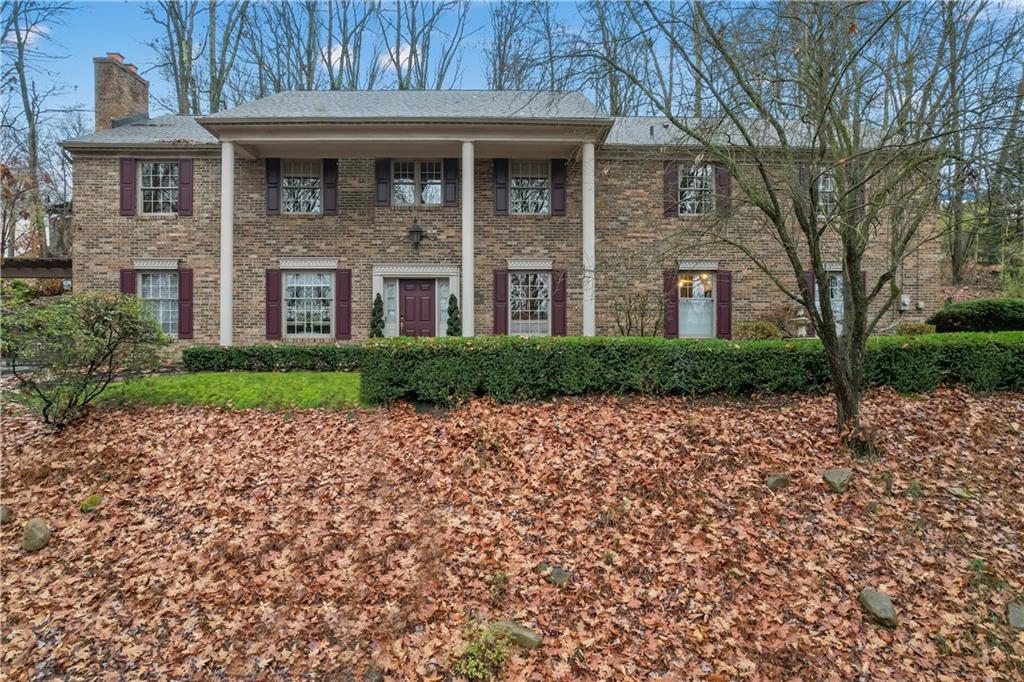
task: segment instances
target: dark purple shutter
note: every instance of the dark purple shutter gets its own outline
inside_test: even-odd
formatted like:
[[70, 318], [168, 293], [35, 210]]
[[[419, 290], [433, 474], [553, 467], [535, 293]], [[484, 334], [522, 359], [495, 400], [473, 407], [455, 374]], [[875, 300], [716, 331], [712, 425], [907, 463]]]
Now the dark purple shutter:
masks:
[[179, 315], [178, 326], [178, 339], [193, 339], [193, 270], [188, 268], [179, 268], [178, 273], [178, 311]]
[[280, 214], [281, 210], [281, 160], [278, 158], [266, 158], [266, 195], [267, 215], [275, 215]]
[[724, 339], [732, 339], [731, 304], [731, 292], [732, 284], [730, 271], [717, 271], [717, 286], [718, 290], [717, 294], [716, 311], [716, 337]]
[[716, 211], [720, 214], [727, 214], [731, 209], [731, 175], [727, 166], [723, 164], [715, 164], [715, 171], [716, 197]]
[[266, 315], [266, 339], [282, 339], [282, 272], [278, 269], [267, 269], [265, 281]]
[[496, 335], [504, 335], [508, 333], [508, 271], [504, 269], [494, 270], [494, 289], [493, 294], [494, 298], [493, 313], [493, 333]]
[[336, 291], [335, 295], [336, 303], [336, 312], [335, 335], [338, 340], [348, 340], [352, 338], [351, 327], [351, 270], [338, 268], [336, 272]]
[[808, 311], [809, 324], [809, 328], [812, 334], [816, 333], [814, 324], [813, 311], [816, 306], [817, 301], [816, 280], [813, 270], [808, 270], [803, 273], [805, 283], [810, 293], [811, 301], [811, 310]]
[[565, 270], [552, 270], [552, 323], [551, 334], [554, 336], [565, 336], [567, 332], [566, 307], [567, 273]]
[[494, 159], [493, 164], [494, 170], [493, 174], [494, 178], [494, 211], [495, 215], [508, 215], [509, 211], [509, 159]]
[[193, 163], [192, 159], [179, 159], [178, 164], [179, 185], [178, 212], [178, 216], [191, 216], [193, 213]]
[[805, 190], [809, 189], [811, 180], [810, 175], [810, 168], [808, 164], [804, 162], [798, 162], [797, 164], [799, 176], [799, 183], [801, 188]]
[[323, 163], [323, 214], [328, 215], [337, 215], [338, 209], [338, 197], [337, 193], [338, 173], [338, 160], [335, 158], [324, 158]]
[[866, 271], [862, 270], [860, 272], [860, 284], [863, 295], [867, 296], [867, 275]]
[[374, 206], [381, 207], [389, 206], [391, 202], [391, 158], [379, 158], [375, 160], [375, 183]]
[[678, 295], [678, 290], [679, 274], [677, 270], [671, 269], [666, 269], [663, 274], [664, 320], [664, 332], [666, 338], [678, 338], [679, 333], [678, 304], [679, 300]]
[[566, 193], [566, 185], [567, 167], [565, 159], [551, 159], [551, 215], [556, 215], [560, 216], [565, 215], [567, 198]]
[[664, 178], [664, 215], [667, 217], [679, 216], [679, 188], [678, 163], [674, 161], [665, 161]]
[[120, 293], [125, 294], [134, 295], [136, 292], [136, 275], [134, 269], [120, 269]]
[[135, 215], [135, 203], [136, 199], [135, 186], [135, 159], [123, 158], [120, 161], [120, 210], [119, 212], [121, 216], [130, 216]]
[[455, 158], [445, 158], [443, 161], [443, 204], [446, 206], [458, 206], [458, 169], [459, 159]]

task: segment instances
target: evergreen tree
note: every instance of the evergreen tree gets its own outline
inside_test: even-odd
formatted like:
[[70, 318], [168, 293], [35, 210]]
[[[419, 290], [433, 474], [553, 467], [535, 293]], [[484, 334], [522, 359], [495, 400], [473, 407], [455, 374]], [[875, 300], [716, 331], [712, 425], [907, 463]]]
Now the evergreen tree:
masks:
[[452, 337], [458, 337], [462, 335], [461, 322], [457, 298], [454, 294], [451, 294], [448, 301], [448, 305], [447, 336]]
[[383, 337], [384, 325], [384, 310], [382, 296], [378, 293], [375, 297], [371, 312], [370, 327], [370, 338], [379, 338]]

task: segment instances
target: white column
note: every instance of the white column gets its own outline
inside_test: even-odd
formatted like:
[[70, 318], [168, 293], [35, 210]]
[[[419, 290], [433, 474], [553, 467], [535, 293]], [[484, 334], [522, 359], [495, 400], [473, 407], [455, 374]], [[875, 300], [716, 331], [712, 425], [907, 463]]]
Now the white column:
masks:
[[583, 289], [583, 336], [592, 336], [596, 335], [595, 286], [596, 251], [595, 214], [595, 151], [593, 143], [587, 142], [582, 147], [582, 241]]
[[474, 336], [474, 311], [475, 303], [474, 286], [475, 282], [474, 269], [474, 169], [475, 165], [474, 142], [465, 140], [462, 144], [461, 184], [462, 190], [462, 261], [461, 284], [462, 318], [462, 332], [464, 336], [470, 337]]
[[221, 142], [222, 153], [221, 202], [220, 256], [220, 307], [219, 338], [221, 346], [231, 346], [233, 342], [233, 226], [234, 204], [234, 180], [235, 158], [233, 142]]

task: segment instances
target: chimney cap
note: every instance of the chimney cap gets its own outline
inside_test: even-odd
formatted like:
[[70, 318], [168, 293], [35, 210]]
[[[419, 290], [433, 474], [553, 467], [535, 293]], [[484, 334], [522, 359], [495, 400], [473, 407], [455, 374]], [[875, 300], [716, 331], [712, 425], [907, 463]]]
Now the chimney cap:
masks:
[[130, 64], [128, 64], [123, 65], [127, 68], [133, 73], [138, 73], [137, 67], [133, 64], [128, 63]]
[[107, 52], [106, 56], [110, 59], [118, 63], [118, 64], [122, 64], [124, 59], [123, 55], [117, 52]]

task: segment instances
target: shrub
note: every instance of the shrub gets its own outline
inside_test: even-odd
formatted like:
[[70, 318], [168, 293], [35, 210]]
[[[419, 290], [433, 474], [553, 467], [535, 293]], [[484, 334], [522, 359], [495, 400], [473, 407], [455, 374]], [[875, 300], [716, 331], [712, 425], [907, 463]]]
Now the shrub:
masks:
[[[448, 404], [484, 394], [504, 403], [552, 396], [633, 392], [682, 395], [822, 392], [828, 389], [830, 375], [820, 341], [813, 339], [778, 341], [668, 340], [655, 338], [565, 337], [530, 339], [511, 337], [488, 337], [472, 339], [392, 339], [366, 342], [362, 359], [361, 396], [368, 403], [389, 403], [400, 398]], [[1024, 389], [1024, 334], [1010, 332], [999, 334], [966, 334], [871, 338], [866, 365], [866, 381], [869, 386], [888, 385], [901, 392], [924, 392], [943, 384], [962, 383], [973, 390]]]
[[194, 346], [184, 349], [182, 356], [184, 368], [189, 372], [248, 371], [353, 371], [359, 367], [363, 347], [354, 344], [288, 345], [261, 344], [250, 346], [222, 347], [210, 346]]
[[492, 626], [481, 626], [477, 625], [470, 628], [470, 640], [462, 654], [454, 663], [452, 672], [468, 680], [483, 681], [499, 678], [508, 655], [508, 638], [499, 628]]
[[937, 332], [978, 331], [1007, 331], [1024, 330], [1024, 299], [1004, 298], [984, 298], [950, 304], [932, 315], [927, 322], [936, 326]]
[[369, 330], [369, 336], [372, 338], [382, 338], [384, 330], [384, 313], [383, 300], [379, 292], [375, 298], [372, 306]]
[[145, 304], [135, 297], [96, 293], [89, 293], [37, 299], [12, 305], [4, 316], [2, 334], [3, 349], [19, 388], [15, 396], [29, 408], [38, 412], [46, 423], [60, 427], [80, 416], [88, 405], [114, 380], [130, 378], [158, 366], [158, 349], [169, 343]]
[[779, 340], [783, 338], [783, 332], [776, 324], [766, 321], [754, 321], [750, 322], [736, 322], [734, 335], [737, 340]]
[[899, 336], [915, 336], [923, 334], [932, 334], [936, 332], [936, 327], [932, 324], [916, 322], [904, 322], [897, 325], [895, 329], [895, 334]]
[[454, 294], [450, 294], [448, 301], [448, 307], [447, 312], [448, 316], [447, 321], [446, 335], [450, 337], [457, 337], [462, 336], [461, 321], [457, 298]]

